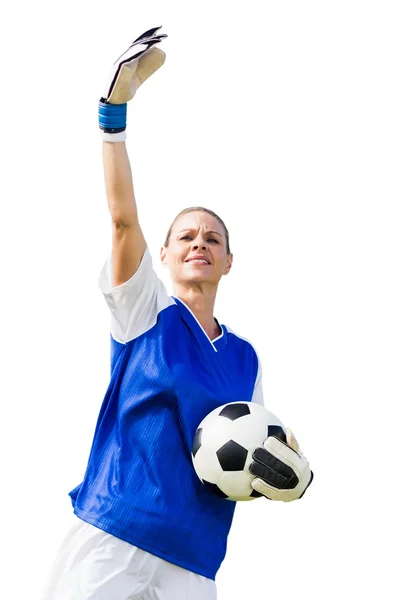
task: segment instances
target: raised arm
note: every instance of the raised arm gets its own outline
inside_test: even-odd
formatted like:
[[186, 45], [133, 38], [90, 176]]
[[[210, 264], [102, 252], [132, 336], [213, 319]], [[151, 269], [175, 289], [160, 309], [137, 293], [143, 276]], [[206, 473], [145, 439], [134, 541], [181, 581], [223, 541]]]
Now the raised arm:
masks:
[[102, 131], [103, 143], [103, 162], [106, 194], [112, 221], [113, 234], [112, 251], [112, 272], [113, 286], [118, 286], [130, 279], [139, 266], [146, 248], [146, 243], [139, 224], [130, 164], [125, 143], [126, 131], [127, 102], [132, 99], [138, 88], [165, 62], [165, 53], [154, 46], [162, 41], [167, 35], [158, 33], [160, 28], [154, 28], [147, 31], [134, 41], [125, 53], [120, 56], [113, 66], [103, 95], [99, 105], [99, 125]]
[[139, 223], [134, 191], [130, 164], [125, 142], [103, 142], [103, 162], [106, 193], [112, 224], [112, 277], [114, 286], [120, 285], [129, 279], [135, 273], [139, 266], [146, 248], [146, 243]]

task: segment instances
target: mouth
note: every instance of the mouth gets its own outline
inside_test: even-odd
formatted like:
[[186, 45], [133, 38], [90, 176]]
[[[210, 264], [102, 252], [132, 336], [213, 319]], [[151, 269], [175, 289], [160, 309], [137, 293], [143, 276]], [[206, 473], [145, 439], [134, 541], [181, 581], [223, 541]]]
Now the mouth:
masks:
[[188, 263], [200, 265], [210, 265], [210, 263], [207, 259], [203, 258], [192, 258], [187, 260], [184, 262]]

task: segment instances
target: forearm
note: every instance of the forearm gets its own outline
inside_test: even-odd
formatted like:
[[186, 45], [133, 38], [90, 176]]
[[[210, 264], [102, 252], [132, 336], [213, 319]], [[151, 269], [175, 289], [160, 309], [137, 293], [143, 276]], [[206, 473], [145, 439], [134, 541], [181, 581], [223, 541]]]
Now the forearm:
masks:
[[113, 223], [118, 226], [128, 227], [137, 224], [138, 220], [137, 209], [134, 192], [131, 168], [125, 142], [103, 142], [103, 166], [107, 200], [109, 209]]

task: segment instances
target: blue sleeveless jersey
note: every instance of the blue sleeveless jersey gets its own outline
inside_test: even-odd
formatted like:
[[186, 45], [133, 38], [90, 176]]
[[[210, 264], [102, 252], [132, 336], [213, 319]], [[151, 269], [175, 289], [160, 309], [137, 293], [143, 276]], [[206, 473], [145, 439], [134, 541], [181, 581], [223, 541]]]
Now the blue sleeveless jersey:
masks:
[[194, 433], [201, 420], [212, 410], [225, 403], [240, 400], [262, 402], [261, 373], [257, 356], [251, 344], [221, 324], [221, 336], [211, 342], [190, 309], [180, 300], [169, 296], [153, 270], [150, 253], [146, 250], [139, 269], [130, 280], [120, 286], [111, 288], [111, 260], [103, 269], [99, 282], [112, 314], [111, 339], [111, 380], [99, 414], [87, 467], [83, 482], [70, 493], [76, 515], [87, 522], [142, 549], [198, 574], [214, 579], [226, 552], [227, 537], [231, 526], [235, 503], [216, 496], [201, 483], [192, 467], [191, 450]]

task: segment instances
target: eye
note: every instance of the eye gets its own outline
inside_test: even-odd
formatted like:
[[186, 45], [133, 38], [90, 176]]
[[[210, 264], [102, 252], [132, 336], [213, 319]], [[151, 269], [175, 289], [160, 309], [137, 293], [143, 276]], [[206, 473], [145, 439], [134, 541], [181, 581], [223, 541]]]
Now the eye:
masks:
[[219, 244], [219, 241], [217, 239], [213, 238], [210, 238], [206, 241], [211, 242], [216, 242], [214, 243]]
[[181, 236], [180, 240], [190, 240], [192, 239], [191, 236], [187, 235], [182, 237]]

